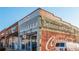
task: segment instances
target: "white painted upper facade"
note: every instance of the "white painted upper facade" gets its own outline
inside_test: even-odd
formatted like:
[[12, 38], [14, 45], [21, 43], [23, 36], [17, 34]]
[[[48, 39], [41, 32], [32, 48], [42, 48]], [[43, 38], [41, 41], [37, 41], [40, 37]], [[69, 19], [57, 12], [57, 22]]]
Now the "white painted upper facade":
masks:
[[40, 13], [39, 15], [39, 10], [32, 12], [31, 14], [25, 17], [21, 20], [20, 20], [18, 24], [19, 24], [19, 32], [29, 31], [30, 30], [35, 29], [36, 31], [35, 27], [36, 29], [39, 25], [38, 22], [39, 24], [39, 19]]

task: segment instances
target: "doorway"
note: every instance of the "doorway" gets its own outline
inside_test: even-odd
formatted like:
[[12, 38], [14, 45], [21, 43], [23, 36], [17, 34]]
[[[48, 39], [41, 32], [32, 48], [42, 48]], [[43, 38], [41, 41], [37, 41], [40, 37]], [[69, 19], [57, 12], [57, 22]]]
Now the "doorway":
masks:
[[37, 33], [36, 32], [34, 33], [30, 33], [25, 35], [21, 37], [22, 41], [21, 48], [22, 50], [31, 51], [37, 51]]

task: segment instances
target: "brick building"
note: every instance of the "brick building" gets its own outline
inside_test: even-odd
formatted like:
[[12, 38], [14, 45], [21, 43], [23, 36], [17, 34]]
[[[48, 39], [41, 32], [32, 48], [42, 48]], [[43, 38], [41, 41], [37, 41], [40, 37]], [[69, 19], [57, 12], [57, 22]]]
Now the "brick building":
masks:
[[38, 9], [34, 11], [28, 15], [23, 18], [19, 21], [8, 28], [3, 30], [3, 31], [0, 32], [0, 42], [3, 42], [3, 46], [5, 46], [9, 48], [11, 48], [15, 50], [20, 50], [24, 51], [22, 50], [26, 51], [24, 50], [31, 51], [47, 51], [62, 50], [69, 50], [72, 48], [68, 48], [67, 46], [68, 42], [69, 42], [73, 43], [75, 47], [73, 47], [72, 50], [79, 50], [75, 48], [79, 48], [77, 47], [79, 40], [79, 28], [76, 27], [72, 25], [71, 24], [64, 21], [59, 17], [58, 17], [51, 13], [47, 11], [40, 8], [38, 8]]

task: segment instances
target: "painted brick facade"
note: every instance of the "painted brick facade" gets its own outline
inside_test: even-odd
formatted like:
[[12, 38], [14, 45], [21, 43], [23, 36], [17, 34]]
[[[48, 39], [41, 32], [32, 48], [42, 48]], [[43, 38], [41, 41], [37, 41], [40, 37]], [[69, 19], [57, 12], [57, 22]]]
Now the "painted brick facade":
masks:
[[[70, 34], [63, 34], [63, 33], [51, 32], [51, 31], [42, 30], [42, 34], [41, 34], [42, 37], [41, 37], [41, 49], [42, 51], [54, 51], [55, 50], [56, 43], [60, 41], [66, 41], [66, 42], [75, 42], [76, 39], [75, 39], [75, 36], [74, 35], [70, 35]], [[50, 40], [51, 37], [53, 38]], [[52, 40], [54, 40], [52, 41]], [[49, 40], [50, 40], [50, 41]], [[49, 41], [49, 42], [48, 42]], [[47, 45], [47, 46], [46, 46]], [[51, 46], [52, 45], [52, 46]]]

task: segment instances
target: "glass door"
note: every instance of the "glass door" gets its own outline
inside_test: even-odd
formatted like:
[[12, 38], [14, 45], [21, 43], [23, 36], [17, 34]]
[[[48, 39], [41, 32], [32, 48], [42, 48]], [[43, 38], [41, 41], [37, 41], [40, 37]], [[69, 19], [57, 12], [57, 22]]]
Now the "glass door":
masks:
[[32, 49], [30, 50], [34, 51], [37, 51], [37, 34], [33, 34], [31, 38]]
[[26, 42], [25, 47], [26, 45], [25, 49], [28, 51], [30, 51], [30, 36], [28, 34], [26, 37]]

